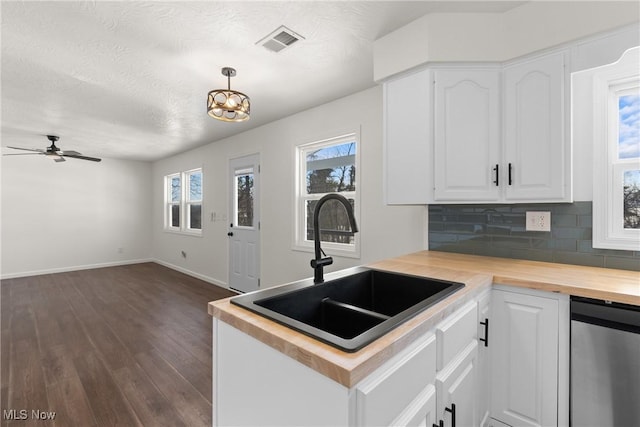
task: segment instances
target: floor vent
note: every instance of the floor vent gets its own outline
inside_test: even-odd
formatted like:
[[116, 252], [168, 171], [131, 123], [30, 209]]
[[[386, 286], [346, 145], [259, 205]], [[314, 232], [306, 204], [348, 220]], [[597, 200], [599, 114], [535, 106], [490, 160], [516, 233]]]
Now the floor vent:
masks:
[[299, 40], [303, 40], [305, 38], [284, 26], [280, 26], [280, 27], [256, 43], [256, 44], [260, 45], [273, 52], [279, 52], [291, 46]]

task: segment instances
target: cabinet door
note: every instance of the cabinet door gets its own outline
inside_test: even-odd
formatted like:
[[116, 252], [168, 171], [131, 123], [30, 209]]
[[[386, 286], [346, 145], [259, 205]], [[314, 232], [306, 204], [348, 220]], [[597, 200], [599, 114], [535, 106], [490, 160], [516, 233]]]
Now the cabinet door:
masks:
[[[477, 394], [478, 398], [477, 403], [477, 418], [479, 425], [483, 426], [489, 420], [490, 400], [490, 350], [492, 346], [490, 330], [492, 326], [490, 312], [490, 304], [491, 290], [488, 290], [479, 297], [478, 304], [478, 335], [479, 339], [478, 350], [478, 381]], [[488, 326], [483, 325], [487, 322]]]
[[491, 355], [491, 411], [492, 417], [509, 425], [528, 426], [555, 426], [558, 422], [558, 328], [559, 302], [555, 299], [498, 290], [492, 290]]
[[512, 201], [570, 201], [571, 197], [570, 142], [565, 131], [566, 111], [565, 84], [565, 53], [557, 53], [504, 68], [504, 90], [505, 156], [503, 164], [505, 171], [505, 199]]
[[431, 165], [433, 161], [430, 134], [432, 120], [429, 71], [425, 70], [383, 83], [384, 95], [384, 162], [385, 200], [387, 204], [425, 204], [430, 201], [433, 190], [433, 171]]
[[478, 371], [477, 360], [478, 342], [474, 339], [446, 368], [438, 373], [436, 377], [437, 403], [437, 410], [438, 420], [442, 419], [446, 427], [453, 427], [453, 411], [455, 411], [455, 427], [474, 427], [478, 425], [476, 405], [477, 399], [477, 375]]
[[498, 70], [436, 70], [435, 75], [435, 90], [434, 123], [435, 127], [434, 156], [435, 188], [434, 199], [440, 201], [496, 201], [499, 197], [499, 188], [496, 182], [496, 173], [494, 169], [499, 162], [500, 133], [500, 108], [499, 104], [500, 84], [500, 75]]

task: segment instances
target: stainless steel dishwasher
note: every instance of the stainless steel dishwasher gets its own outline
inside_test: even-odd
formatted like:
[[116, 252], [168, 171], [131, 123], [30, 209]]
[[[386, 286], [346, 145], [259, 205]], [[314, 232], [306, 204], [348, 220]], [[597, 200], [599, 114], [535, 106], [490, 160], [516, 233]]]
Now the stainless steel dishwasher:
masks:
[[630, 305], [576, 297], [571, 299], [571, 426], [576, 427], [640, 427], [640, 307]]

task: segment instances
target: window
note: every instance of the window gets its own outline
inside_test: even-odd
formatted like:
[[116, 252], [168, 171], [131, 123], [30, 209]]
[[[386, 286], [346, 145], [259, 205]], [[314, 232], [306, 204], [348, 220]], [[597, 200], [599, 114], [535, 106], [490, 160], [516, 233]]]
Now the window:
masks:
[[[296, 223], [295, 240], [294, 246], [298, 249], [312, 250], [314, 238], [313, 218], [315, 206], [320, 198], [329, 193], [339, 193], [348, 199], [354, 208], [357, 222], [359, 217], [359, 203], [358, 192], [359, 178], [357, 133], [350, 134], [297, 147]], [[358, 235], [351, 232], [347, 214], [341, 203], [330, 199], [322, 208], [320, 222], [322, 248], [329, 254], [359, 257]]]
[[640, 82], [635, 82], [638, 86], [617, 96], [617, 110], [618, 114], [617, 135], [618, 156], [615, 164], [629, 165], [631, 167], [623, 167], [622, 172], [623, 199], [622, 203], [623, 229], [640, 229], [640, 171], [637, 164], [640, 159]]
[[235, 170], [235, 183], [234, 194], [236, 195], [233, 209], [236, 227], [254, 227], [254, 172], [253, 167], [250, 168]]
[[640, 47], [627, 52], [619, 62], [604, 67], [594, 75], [594, 97], [595, 101], [594, 118], [594, 171], [595, 175], [594, 188], [594, 227], [593, 246], [599, 248], [631, 250], [640, 250], [640, 68], [638, 64], [640, 59]]
[[167, 175], [165, 178], [165, 193], [166, 197], [165, 220], [165, 229], [172, 231], [183, 232], [194, 234], [201, 234], [202, 226], [202, 169], [195, 169], [189, 171]]

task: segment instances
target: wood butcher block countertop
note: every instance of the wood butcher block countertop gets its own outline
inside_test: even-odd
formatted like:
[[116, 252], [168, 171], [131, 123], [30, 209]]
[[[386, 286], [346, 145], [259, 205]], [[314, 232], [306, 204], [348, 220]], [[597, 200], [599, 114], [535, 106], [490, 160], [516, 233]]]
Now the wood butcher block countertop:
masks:
[[352, 387], [443, 319], [490, 287], [492, 283], [568, 294], [631, 304], [640, 306], [640, 272], [510, 259], [496, 258], [428, 251], [423, 251], [373, 263], [367, 267], [466, 283], [464, 288], [416, 316], [355, 353], [344, 352], [240, 307], [230, 304], [229, 299], [209, 302], [209, 314], [238, 329], [311, 368], [347, 387]]

